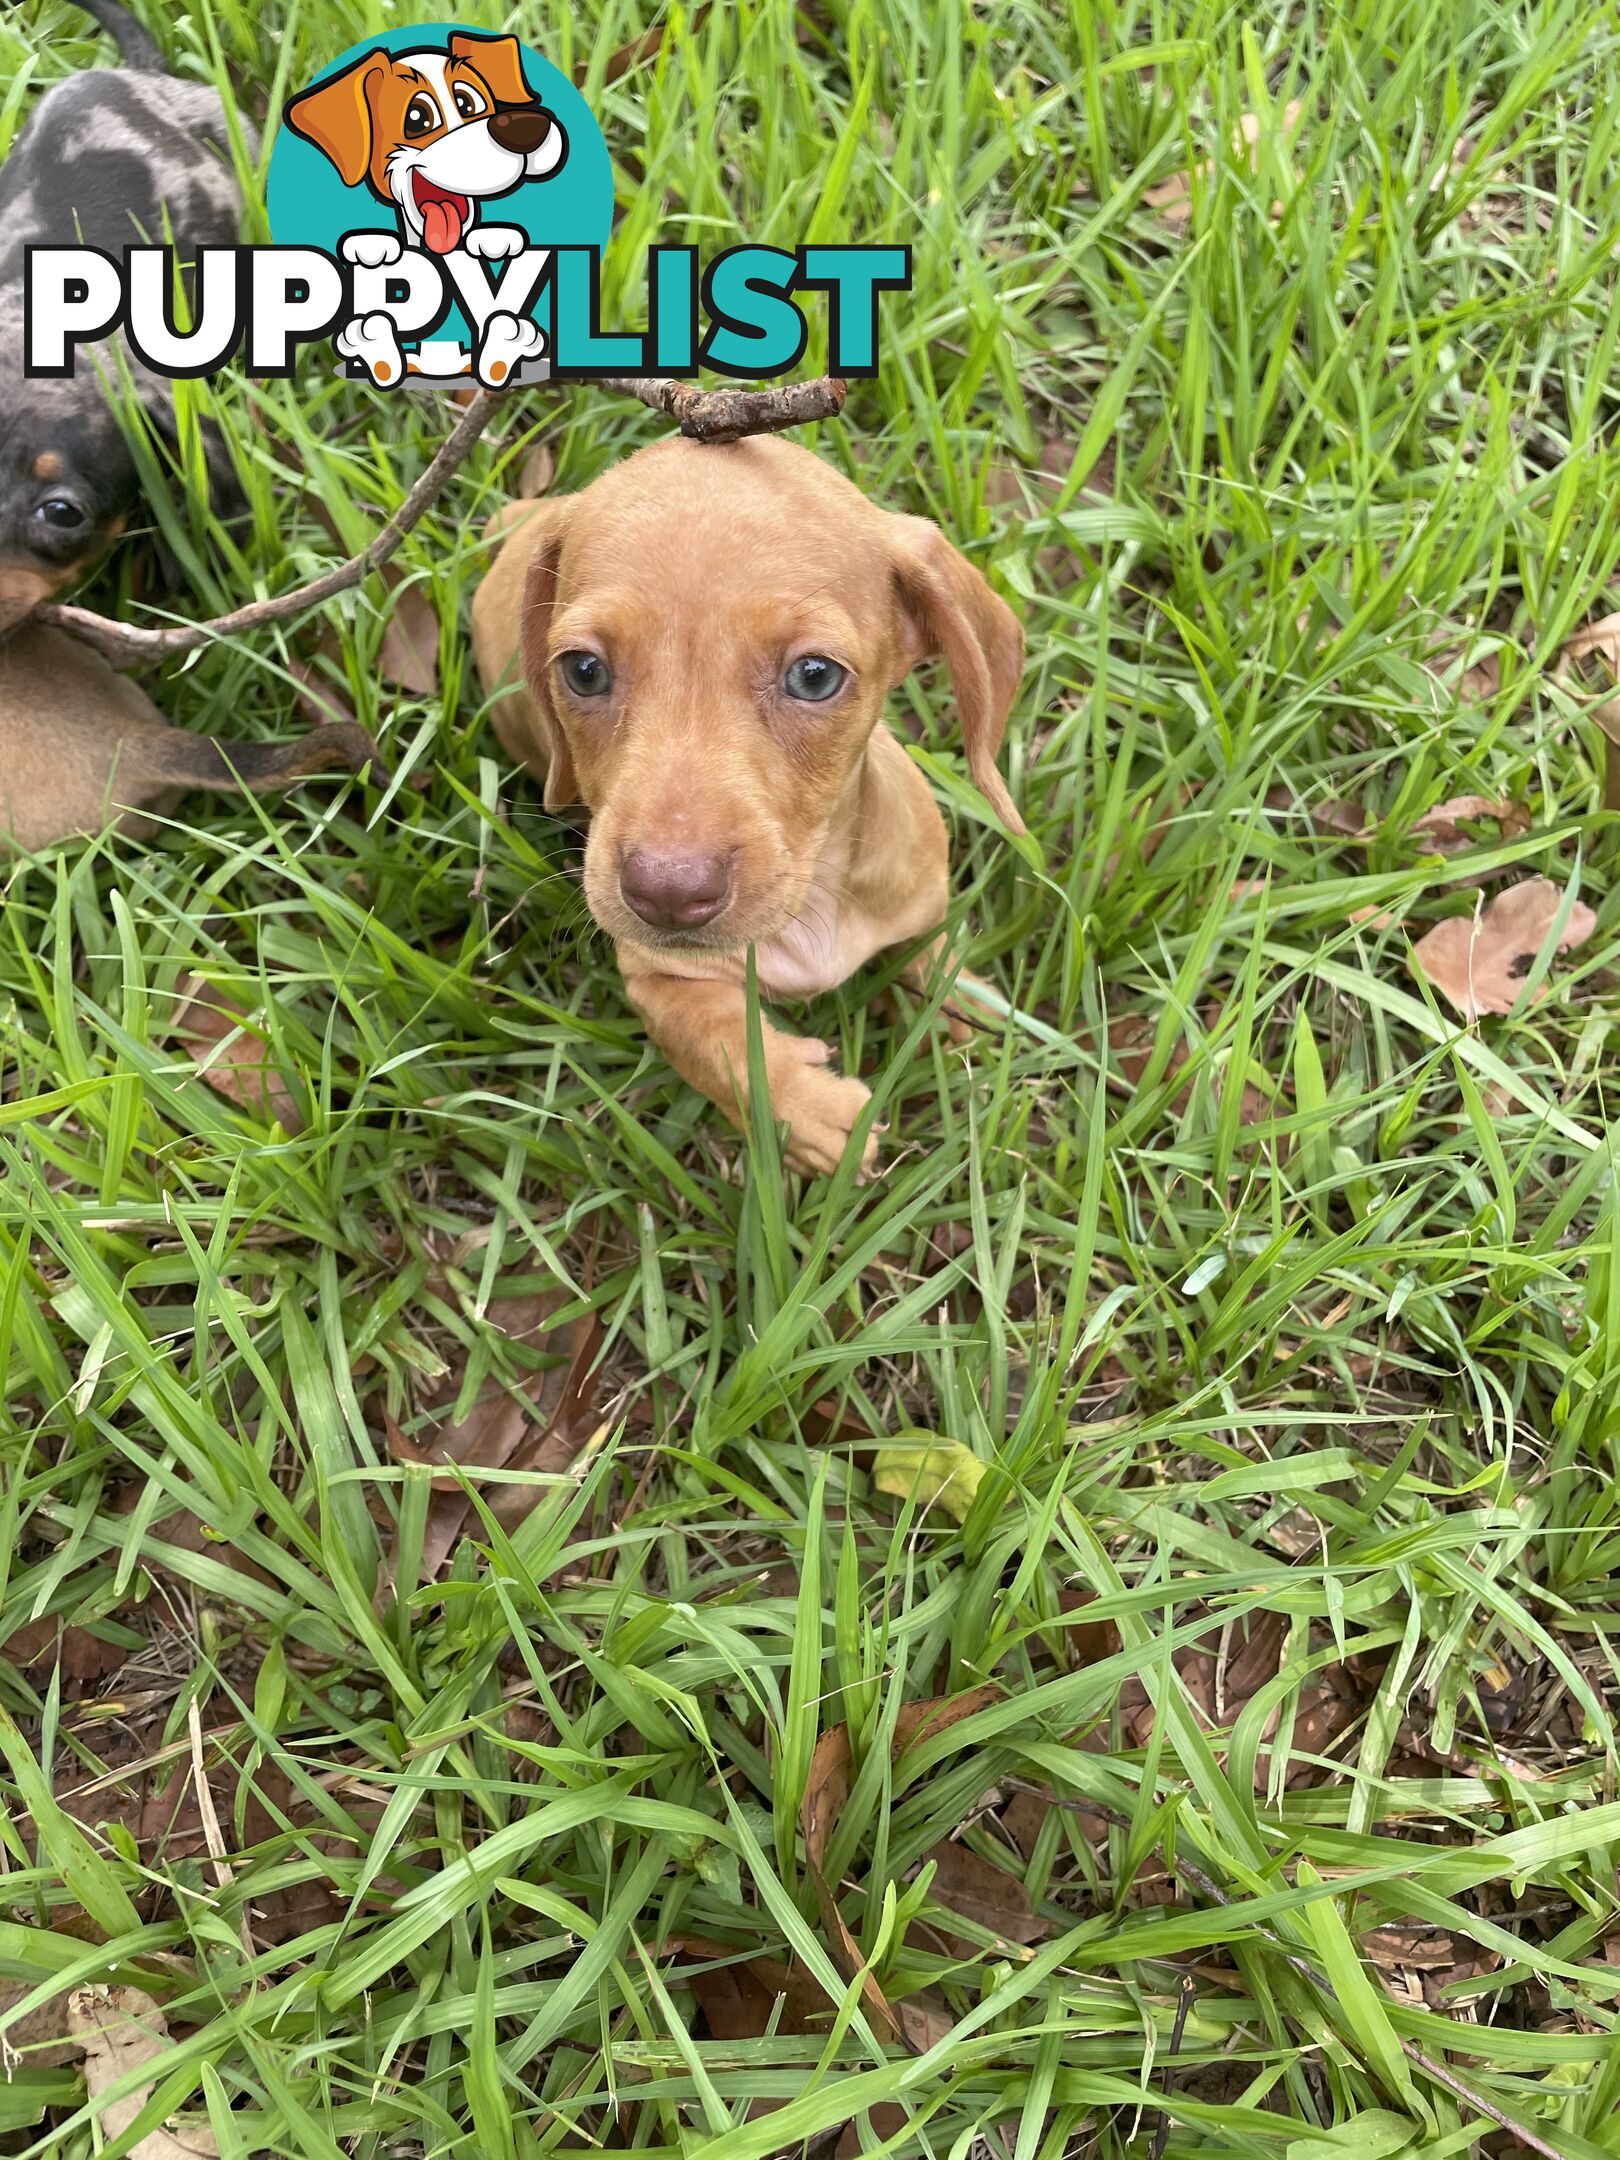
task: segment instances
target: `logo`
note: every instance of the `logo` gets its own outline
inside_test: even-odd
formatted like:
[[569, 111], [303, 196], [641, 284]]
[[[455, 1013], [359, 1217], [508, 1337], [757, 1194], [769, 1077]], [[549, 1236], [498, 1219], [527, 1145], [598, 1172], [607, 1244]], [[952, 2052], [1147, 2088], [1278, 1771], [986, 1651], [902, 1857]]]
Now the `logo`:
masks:
[[351, 49], [288, 105], [270, 165], [268, 209], [276, 243], [318, 247], [350, 268], [349, 317], [333, 341], [350, 370], [387, 389], [412, 376], [497, 386], [541, 376], [549, 336], [533, 310], [557, 247], [601, 248], [612, 224], [613, 180], [606, 143], [583, 98], [553, 65], [511, 36], [488, 36], [442, 24], [399, 31]]
[[393, 30], [349, 48], [287, 103], [268, 169], [270, 245], [200, 250], [182, 278], [170, 246], [133, 245], [118, 258], [81, 245], [25, 250], [25, 375], [70, 376], [77, 350], [118, 334], [144, 366], [171, 379], [211, 375], [239, 352], [250, 376], [290, 376], [304, 348], [330, 343], [342, 371], [389, 392], [407, 384], [501, 388], [536, 380], [628, 375], [693, 376], [700, 367], [747, 380], [790, 373], [809, 343], [805, 296], [825, 293], [830, 372], [848, 377], [877, 372], [880, 294], [910, 288], [910, 248], [896, 245], [731, 246], [704, 266], [692, 245], [654, 245], [647, 251], [645, 330], [603, 331], [600, 263], [613, 226], [614, 184], [608, 145], [577, 88], [540, 53], [517, 39], [440, 23]]

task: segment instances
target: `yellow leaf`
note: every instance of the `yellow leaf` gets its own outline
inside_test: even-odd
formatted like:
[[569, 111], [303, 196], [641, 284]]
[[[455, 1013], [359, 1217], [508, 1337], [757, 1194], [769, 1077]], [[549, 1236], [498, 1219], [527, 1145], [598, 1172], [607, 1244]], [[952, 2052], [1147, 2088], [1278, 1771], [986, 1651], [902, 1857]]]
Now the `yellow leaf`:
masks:
[[985, 1465], [964, 1446], [929, 1433], [901, 1436], [901, 1443], [881, 1450], [874, 1457], [873, 1479], [878, 1490], [905, 1499], [915, 1496], [921, 1506], [941, 1506], [959, 1523], [965, 1520], [984, 1474]]

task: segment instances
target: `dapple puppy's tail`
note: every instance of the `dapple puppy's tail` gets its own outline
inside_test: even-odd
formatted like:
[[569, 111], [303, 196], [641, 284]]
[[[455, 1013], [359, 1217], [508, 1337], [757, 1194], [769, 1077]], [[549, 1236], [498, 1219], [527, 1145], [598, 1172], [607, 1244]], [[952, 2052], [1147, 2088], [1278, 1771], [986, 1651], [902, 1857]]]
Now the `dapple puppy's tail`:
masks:
[[155, 39], [118, 0], [78, 0], [78, 4], [115, 40], [128, 67], [137, 72], [164, 74], [169, 72], [163, 53]]

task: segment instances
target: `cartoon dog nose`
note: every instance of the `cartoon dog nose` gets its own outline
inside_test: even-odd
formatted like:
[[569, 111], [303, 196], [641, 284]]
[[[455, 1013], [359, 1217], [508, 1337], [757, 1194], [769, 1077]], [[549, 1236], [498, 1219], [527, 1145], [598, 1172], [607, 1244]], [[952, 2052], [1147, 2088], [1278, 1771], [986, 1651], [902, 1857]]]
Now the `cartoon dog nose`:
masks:
[[732, 855], [700, 852], [657, 853], [633, 847], [623, 855], [620, 873], [621, 892], [629, 908], [648, 925], [667, 930], [693, 930], [713, 920], [728, 903], [732, 881]]
[[521, 108], [496, 112], [488, 121], [489, 134], [500, 147], [520, 156], [527, 156], [542, 144], [551, 125], [549, 116], [542, 110]]

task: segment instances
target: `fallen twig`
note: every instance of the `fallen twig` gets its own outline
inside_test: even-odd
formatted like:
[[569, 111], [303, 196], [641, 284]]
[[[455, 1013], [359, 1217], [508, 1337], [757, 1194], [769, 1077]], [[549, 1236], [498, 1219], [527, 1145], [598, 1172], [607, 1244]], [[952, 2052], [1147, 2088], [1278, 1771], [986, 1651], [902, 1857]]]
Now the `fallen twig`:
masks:
[[1158, 2126], [1151, 2145], [1149, 2160], [1163, 2160], [1172, 2126], [1171, 2112], [1168, 2103], [1174, 2089], [1174, 2062], [1179, 2053], [1196, 1984], [1191, 1974], [1183, 1973], [1167, 2058], [1162, 2075], [1162, 2088], [1168, 2105], [1160, 2113]]
[[303, 611], [354, 586], [389, 559], [434, 502], [500, 407], [501, 394], [485, 391], [464, 408], [452, 430], [395, 513], [356, 556], [302, 586], [201, 623], [160, 628], [124, 624], [71, 605], [45, 605], [35, 609], [35, 618], [49, 621], [91, 645], [116, 664], [154, 663], [218, 640], [248, 633]]
[[[33, 618], [64, 629], [119, 666], [152, 665], [216, 641], [248, 634], [307, 610], [355, 586], [387, 561], [434, 503], [510, 392], [481, 391], [465, 406], [448, 436], [396, 511], [356, 556], [301, 586], [200, 623], [160, 627], [125, 624], [76, 606], [51, 603], [36, 607]], [[838, 414], [847, 391], [839, 378], [824, 378], [765, 391], [725, 389], [704, 393], [691, 384], [663, 378], [601, 378], [600, 388], [629, 395], [677, 421], [683, 434], [705, 443], [728, 443], [746, 435], [771, 432]]]
[[843, 408], [847, 392], [842, 378], [826, 377], [764, 391], [729, 389], [703, 392], [692, 384], [664, 378], [601, 378], [598, 387], [628, 395], [677, 420], [683, 434], [705, 443], [726, 443], [744, 437], [836, 416]]

